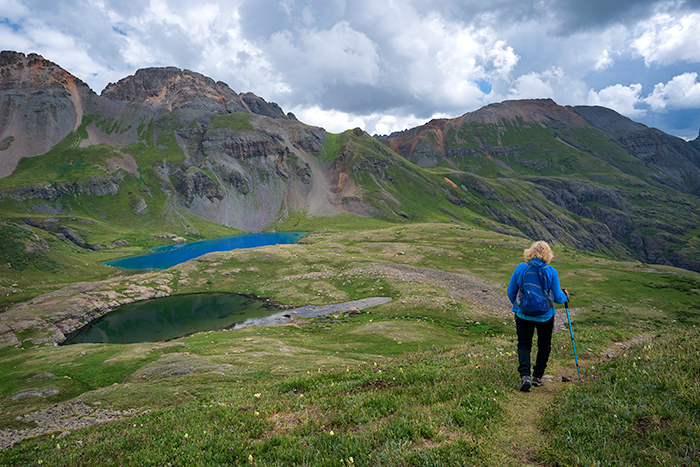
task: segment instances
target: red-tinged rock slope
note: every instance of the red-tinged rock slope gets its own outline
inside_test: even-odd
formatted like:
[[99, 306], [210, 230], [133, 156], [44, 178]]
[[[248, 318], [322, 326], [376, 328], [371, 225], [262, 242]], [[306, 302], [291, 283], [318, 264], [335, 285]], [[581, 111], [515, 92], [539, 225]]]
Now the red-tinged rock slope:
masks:
[[22, 53], [3, 51], [0, 55], [0, 178], [11, 175], [21, 157], [30, 157], [45, 153], [80, 125], [86, 106], [91, 106], [97, 96], [86, 84], [57, 65], [36, 54], [26, 55]]

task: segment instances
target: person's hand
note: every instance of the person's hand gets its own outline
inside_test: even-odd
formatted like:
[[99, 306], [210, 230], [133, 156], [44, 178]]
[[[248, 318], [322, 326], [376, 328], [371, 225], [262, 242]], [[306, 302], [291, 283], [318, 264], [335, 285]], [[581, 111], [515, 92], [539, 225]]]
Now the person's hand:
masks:
[[566, 289], [562, 289], [563, 293], [565, 293], [565, 295], [567, 296], [567, 300], [569, 298], [569, 294], [567, 290]]

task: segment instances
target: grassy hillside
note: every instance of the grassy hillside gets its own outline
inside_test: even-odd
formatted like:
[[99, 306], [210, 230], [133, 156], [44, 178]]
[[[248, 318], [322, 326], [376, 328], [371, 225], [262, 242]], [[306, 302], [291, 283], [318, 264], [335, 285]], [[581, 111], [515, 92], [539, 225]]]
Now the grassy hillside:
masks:
[[[472, 117], [433, 122], [394, 137], [388, 143], [406, 158], [445, 176], [471, 193], [462, 197], [465, 206], [479, 215], [512, 227], [528, 237], [559, 241], [578, 248], [656, 264], [668, 264], [700, 272], [700, 245], [698, 225], [700, 203], [693, 180], [698, 169], [693, 150], [670, 137], [656, 139], [646, 133], [626, 135], [627, 146], [623, 146], [601, 129], [588, 126], [570, 111], [554, 105], [560, 113], [572, 118], [573, 122], [562, 121], [550, 110], [543, 110], [534, 102], [498, 104], [492, 107], [513, 110], [529, 105], [552, 118], [509, 118], [506, 110], [498, 120], [488, 113], [491, 106], [474, 113]], [[485, 121], [477, 121], [481, 112], [486, 112]]]
[[[0, 463], [13, 465], [98, 463], [108, 465], [144, 464], [201, 465], [523, 465], [691, 465], [698, 462], [700, 413], [697, 409], [700, 275], [682, 270], [614, 260], [555, 244], [555, 263], [563, 284], [571, 293], [571, 312], [583, 378], [578, 381], [564, 312], [560, 311], [547, 385], [524, 395], [517, 390], [515, 331], [504, 287], [528, 240], [478, 229], [462, 223], [377, 226], [376, 230], [352, 230], [353, 218], [341, 219], [298, 244], [212, 254], [160, 273], [126, 276], [109, 286], [118, 291], [132, 284], [167, 283], [176, 294], [215, 290], [251, 294], [295, 305], [332, 303], [372, 296], [389, 296], [394, 300], [356, 316], [335, 315], [298, 321], [293, 325], [201, 333], [167, 342], [123, 345], [83, 344], [60, 347], [33, 346], [28, 339], [23, 348], [0, 348], [0, 367], [5, 377], [0, 385], [0, 425], [6, 430], [36, 427], [26, 415], [63, 402], [64, 426], [76, 410], [83, 415], [112, 412], [125, 420], [84, 428], [38, 435], [0, 453]], [[17, 397], [31, 390], [47, 395]]]

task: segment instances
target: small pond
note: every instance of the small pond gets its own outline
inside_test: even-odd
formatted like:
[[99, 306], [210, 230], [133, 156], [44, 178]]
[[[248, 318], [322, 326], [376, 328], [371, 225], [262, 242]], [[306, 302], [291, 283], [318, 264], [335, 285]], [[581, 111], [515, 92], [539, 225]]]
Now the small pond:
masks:
[[185, 336], [191, 333], [254, 325], [267, 326], [287, 323], [296, 318], [316, 316], [330, 313], [360, 310], [385, 303], [392, 299], [388, 297], [372, 297], [332, 305], [316, 306], [305, 306], [291, 310], [280, 310], [265, 300], [236, 294], [197, 294], [175, 296], [138, 302], [122, 306], [93, 322], [66, 340], [63, 344], [90, 343], [133, 343], [162, 341]]
[[292, 244], [298, 242], [300, 238], [304, 236], [307, 232], [272, 232], [270, 233], [253, 233], [187, 243], [168, 245], [154, 248], [151, 253], [108, 261], [103, 264], [129, 270], [162, 270], [190, 260], [211, 252], [248, 248], [280, 244]]
[[234, 327], [238, 323], [242, 323], [246, 320], [265, 317], [281, 311], [269, 305], [266, 301], [236, 294], [200, 294], [196, 295], [183, 295], [143, 301], [122, 306], [102, 318], [91, 323], [66, 341], [65, 344], [84, 343], [127, 343], [150, 342], [172, 339], [197, 332]]

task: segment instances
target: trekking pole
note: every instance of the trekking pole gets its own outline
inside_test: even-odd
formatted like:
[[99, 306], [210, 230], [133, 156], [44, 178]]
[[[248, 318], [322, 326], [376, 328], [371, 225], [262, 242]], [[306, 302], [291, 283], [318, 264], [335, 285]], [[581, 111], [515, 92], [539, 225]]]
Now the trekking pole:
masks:
[[572, 327], [569, 310], [569, 306], [568, 299], [565, 303], [565, 305], [570, 332], [572, 343], [575, 359], [579, 378], [579, 381], [581, 376], [580, 373], [580, 369], [577, 356], [574, 338]]

